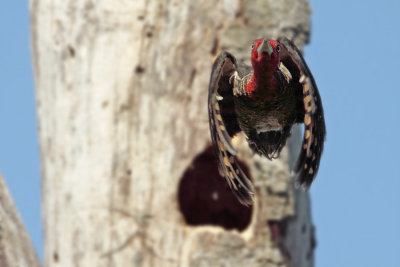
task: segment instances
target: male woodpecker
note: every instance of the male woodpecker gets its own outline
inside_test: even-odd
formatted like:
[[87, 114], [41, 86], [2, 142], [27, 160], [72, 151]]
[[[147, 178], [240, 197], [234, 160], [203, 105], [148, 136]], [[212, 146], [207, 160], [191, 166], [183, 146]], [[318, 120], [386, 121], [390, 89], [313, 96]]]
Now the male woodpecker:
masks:
[[296, 173], [298, 183], [304, 187], [309, 187], [317, 173], [323, 148], [326, 130], [321, 99], [313, 77], [300, 52], [292, 42], [285, 38], [281, 38], [276, 41], [271, 39], [261, 38], [254, 41], [251, 53], [251, 59], [252, 67], [239, 63], [232, 54], [225, 52], [221, 53], [214, 62], [210, 79], [208, 103], [210, 131], [218, 162], [220, 175], [225, 177], [230, 187], [243, 205], [250, 205], [253, 201], [254, 190], [252, 184], [238, 164], [236, 156], [236, 152], [231, 143], [231, 138], [241, 130], [246, 135], [249, 146], [257, 153], [270, 159], [277, 158], [290, 135], [291, 128], [294, 123], [304, 123], [305, 127], [303, 142], [298, 160], [294, 169]]

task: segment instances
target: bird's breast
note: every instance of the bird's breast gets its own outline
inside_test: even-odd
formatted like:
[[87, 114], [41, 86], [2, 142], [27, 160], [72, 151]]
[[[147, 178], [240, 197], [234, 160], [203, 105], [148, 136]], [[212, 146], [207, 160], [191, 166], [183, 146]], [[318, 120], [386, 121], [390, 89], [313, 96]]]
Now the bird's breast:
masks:
[[244, 97], [238, 97], [235, 102], [235, 107], [240, 128], [246, 133], [255, 131], [258, 133], [283, 130], [288, 124], [292, 124], [294, 120], [294, 112], [292, 103], [287, 103], [288, 99], [286, 98], [280, 98], [275, 101], [254, 101], [251, 99]]

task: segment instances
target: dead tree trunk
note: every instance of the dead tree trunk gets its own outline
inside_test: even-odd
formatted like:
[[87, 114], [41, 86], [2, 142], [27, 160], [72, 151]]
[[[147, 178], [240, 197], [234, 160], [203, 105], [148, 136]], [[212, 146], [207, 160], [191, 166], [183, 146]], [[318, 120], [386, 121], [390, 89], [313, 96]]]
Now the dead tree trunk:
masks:
[[11, 267], [15, 266], [22, 267], [39, 267], [40, 263], [33, 246], [14, 204], [10, 194], [9, 193], [3, 178], [0, 173], [0, 266], [5, 267]]
[[[227, 49], [246, 61], [250, 54], [250, 43], [257, 37], [286, 35], [300, 45], [307, 41], [309, 30], [309, 7], [306, 0], [265, 1], [117, 1], [31, 0], [32, 37], [43, 177], [43, 198], [46, 266], [295, 266], [313, 266], [313, 234], [307, 193], [294, 191], [291, 183], [289, 167], [296, 152], [291, 148], [284, 151], [281, 160], [270, 162], [250, 154], [240, 138], [236, 142], [242, 158], [255, 184], [257, 192], [255, 205], [249, 209], [237, 204], [221, 178], [217, 174], [216, 163], [209, 153], [210, 140], [207, 117], [207, 90], [212, 61], [219, 51]], [[296, 132], [292, 142], [298, 145], [299, 137]]]

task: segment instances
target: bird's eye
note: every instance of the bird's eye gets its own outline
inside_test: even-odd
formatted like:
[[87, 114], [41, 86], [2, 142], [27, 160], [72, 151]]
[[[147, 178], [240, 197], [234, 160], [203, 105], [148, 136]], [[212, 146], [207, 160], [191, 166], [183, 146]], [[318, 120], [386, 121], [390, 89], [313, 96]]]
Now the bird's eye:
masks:
[[277, 45], [276, 50], [279, 54], [280, 51], [280, 45]]
[[253, 50], [255, 46], [254, 42], [253, 44], [252, 42], [251, 49]]

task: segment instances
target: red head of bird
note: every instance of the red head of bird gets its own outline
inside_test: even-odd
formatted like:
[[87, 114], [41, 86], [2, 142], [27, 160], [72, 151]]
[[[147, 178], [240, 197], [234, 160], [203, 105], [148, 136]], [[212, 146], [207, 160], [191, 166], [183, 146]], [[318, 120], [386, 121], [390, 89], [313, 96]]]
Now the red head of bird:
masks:
[[251, 59], [252, 66], [254, 71], [253, 76], [246, 86], [246, 91], [250, 97], [257, 89], [261, 88], [268, 91], [274, 90], [276, 87], [276, 81], [274, 77], [274, 72], [278, 69], [280, 61], [280, 55], [279, 57], [280, 47], [279, 42], [271, 39], [261, 38], [254, 41], [252, 48]]

